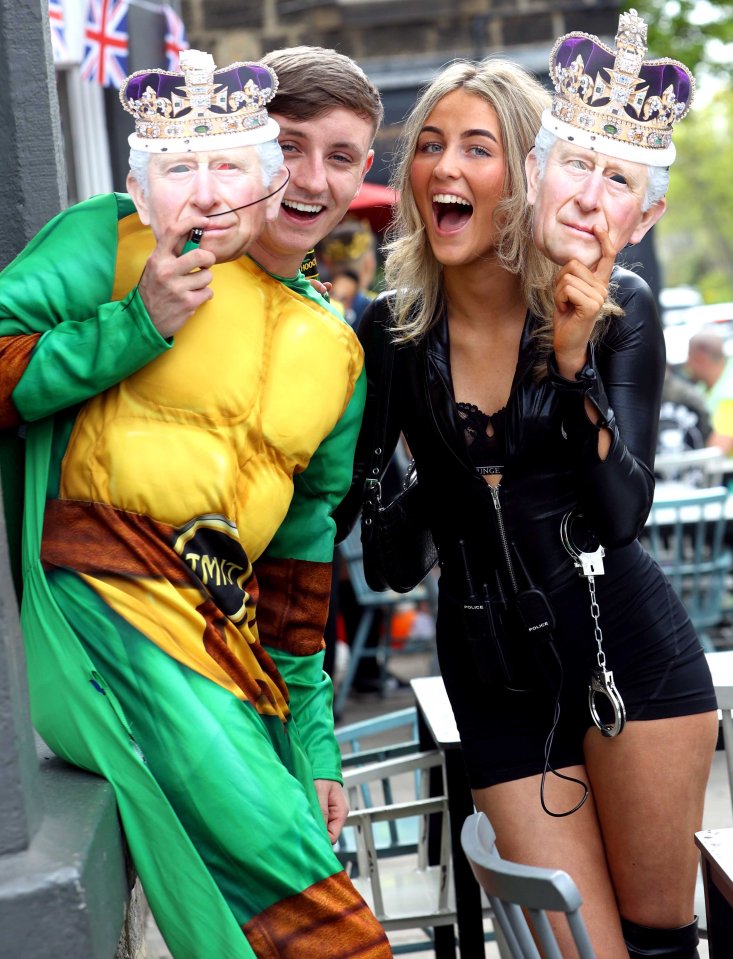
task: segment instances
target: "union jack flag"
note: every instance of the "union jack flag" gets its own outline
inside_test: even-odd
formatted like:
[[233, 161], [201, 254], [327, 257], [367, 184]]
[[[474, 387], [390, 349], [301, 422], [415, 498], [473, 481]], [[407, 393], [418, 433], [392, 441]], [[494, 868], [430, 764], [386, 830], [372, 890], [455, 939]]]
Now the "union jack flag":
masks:
[[61, 0], [49, 0], [49, 14], [53, 61], [55, 63], [61, 63], [68, 62], [70, 58], [68, 47], [66, 41], [64, 15]]
[[81, 77], [91, 81], [95, 81], [101, 85], [119, 88], [128, 73], [128, 62], [129, 42], [127, 22], [128, 4], [123, 0], [89, 0], [84, 35], [84, 51], [80, 71]]
[[183, 21], [172, 7], [165, 5], [163, 11], [166, 19], [165, 50], [167, 61], [167, 70], [177, 72], [180, 68], [179, 60], [181, 51], [188, 49], [189, 45]]

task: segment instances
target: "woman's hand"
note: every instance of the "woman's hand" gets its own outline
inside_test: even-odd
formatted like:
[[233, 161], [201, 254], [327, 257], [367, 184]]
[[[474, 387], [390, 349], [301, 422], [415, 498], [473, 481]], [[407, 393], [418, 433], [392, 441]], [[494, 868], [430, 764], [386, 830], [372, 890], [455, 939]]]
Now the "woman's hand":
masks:
[[576, 373], [582, 369], [587, 360], [588, 344], [595, 323], [608, 294], [608, 287], [616, 253], [607, 231], [597, 228], [593, 229], [601, 248], [601, 256], [594, 268], [590, 269], [574, 258], [564, 265], [556, 278], [554, 294], [555, 310], [553, 317], [554, 333], [554, 353], [560, 374], [567, 379], [573, 379]]

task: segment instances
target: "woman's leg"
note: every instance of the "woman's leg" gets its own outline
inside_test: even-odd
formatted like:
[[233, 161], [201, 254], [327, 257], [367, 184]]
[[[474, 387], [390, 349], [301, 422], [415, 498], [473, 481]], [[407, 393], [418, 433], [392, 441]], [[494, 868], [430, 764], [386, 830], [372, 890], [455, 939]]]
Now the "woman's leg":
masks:
[[646, 927], [669, 930], [685, 926], [692, 921], [698, 858], [693, 834], [701, 828], [705, 791], [719, 728], [715, 711], [694, 715], [628, 723], [622, 734], [614, 739], [603, 738], [595, 728], [588, 731], [585, 742], [586, 764], [594, 794], [608, 863], [621, 915], [626, 919]]
[[[504, 858], [532, 865], [564, 869], [575, 881], [583, 898], [582, 914], [599, 959], [629, 959], [624, 943], [613, 888], [609, 875], [593, 796], [589, 795], [582, 807], [571, 815], [559, 819], [548, 815], [540, 805], [540, 776], [532, 776], [472, 791], [476, 808], [486, 813], [496, 833], [498, 849]], [[545, 782], [545, 801], [550, 809], [559, 811], [572, 808], [582, 795], [580, 786], [549, 774]], [[563, 918], [550, 916], [565, 959], [576, 956], [571, 935]], [[561, 769], [562, 773], [587, 782], [589, 778], [583, 766]]]

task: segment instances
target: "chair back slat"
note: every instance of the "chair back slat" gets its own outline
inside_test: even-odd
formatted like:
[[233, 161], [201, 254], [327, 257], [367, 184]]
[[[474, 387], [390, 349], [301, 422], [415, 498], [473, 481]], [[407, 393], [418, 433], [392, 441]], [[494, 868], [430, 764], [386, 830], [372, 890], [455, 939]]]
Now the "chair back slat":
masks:
[[561, 870], [537, 867], [508, 861], [501, 858], [496, 847], [494, 832], [485, 814], [478, 812], [467, 817], [462, 828], [461, 843], [478, 881], [488, 896], [495, 915], [505, 935], [514, 959], [539, 959], [540, 955], [532, 935], [533, 931], [540, 945], [544, 959], [562, 959], [560, 948], [547, 916], [548, 912], [564, 914], [575, 943], [580, 959], [595, 959], [595, 953], [589, 939], [580, 911], [582, 901], [576, 886], [568, 874]]
[[716, 487], [675, 491], [671, 494], [663, 487], [656, 496], [641, 540], [666, 574], [683, 603], [704, 644], [709, 647], [705, 632], [722, 621], [726, 579], [730, 572], [733, 556], [725, 543], [726, 525], [726, 509], [729, 493], [725, 487]]

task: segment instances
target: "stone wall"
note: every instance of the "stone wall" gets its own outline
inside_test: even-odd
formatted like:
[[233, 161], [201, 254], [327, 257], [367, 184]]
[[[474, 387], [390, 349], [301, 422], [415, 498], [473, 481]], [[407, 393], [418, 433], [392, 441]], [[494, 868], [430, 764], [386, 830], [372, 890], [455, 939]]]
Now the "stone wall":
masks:
[[[143, 959], [142, 912], [137, 899], [130, 900], [130, 876], [114, 795], [107, 782], [56, 759], [33, 732], [18, 609], [4, 520], [3, 493], [0, 497], [0, 959]], [[51, 56], [47, 0], [0, 0], [0, 147], [0, 215], [5, 228], [0, 235], [0, 270], [7, 264], [63, 205], [66, 191], [59, 111]], [[22, 440], [8, 429], [0, 434], [0, 469], [8, 504], [8, 530], [14, 556], [19, 554]]]

